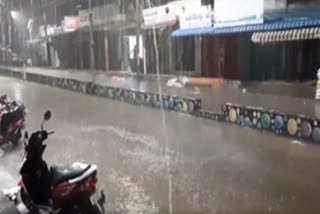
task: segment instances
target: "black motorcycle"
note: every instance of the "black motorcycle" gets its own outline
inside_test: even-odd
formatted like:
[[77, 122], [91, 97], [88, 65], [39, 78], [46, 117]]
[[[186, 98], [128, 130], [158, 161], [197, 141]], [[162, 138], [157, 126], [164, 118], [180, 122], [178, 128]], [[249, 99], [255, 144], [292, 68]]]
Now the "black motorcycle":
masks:
[[[51, 112], [47, 111], [44, 115], [44, 118], [40, 130], [33, 133], [29, 139], [27, 131], [25, 134], [25, 156], [23, 165], [20, 171], [22, 178], [19, 183], [21, 200], [24, 204], [31, 212], [40, 213], [60, 214], [64, 213], [73, 214], [71, 213], [84, 214], [104, 214], [105, 195], [102, 191], [95, 201], [92, 199], [96, 192], [97, 176], [97, 166], [81, 163], [74, 163], [69, 166], [52, 167], [48, 169], [46, 162], [42, 160], [42, 155], [46, 148], [44, 141], [55, 131], [48, 131], [43, 128], [43, 123], [51, 118]], [[18, 197], [14, 194], [6, 194], [10, 199], [16, 201]]]

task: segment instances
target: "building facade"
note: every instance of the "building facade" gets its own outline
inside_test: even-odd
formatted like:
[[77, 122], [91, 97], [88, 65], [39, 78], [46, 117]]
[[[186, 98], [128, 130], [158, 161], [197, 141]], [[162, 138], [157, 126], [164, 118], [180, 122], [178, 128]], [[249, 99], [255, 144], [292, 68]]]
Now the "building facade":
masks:
[[[48, 66], [60, 68], [90, 69], [93, 60], [93, 68], [108, 71], [132, 71], [136, 72], [187, 75], [219, 78], [248, 81], [253, 80], [302, 80], [313, 79], [320, 63], [319, 44], [318, 39], [301, 39], [293, 41], [271, 42], [253, 42], [253, 36], [260, 30], [238, 31], [230, 33], [218, 33], [212, 32], [175, 37], [171, 36], [173, 32], [181, 28], [190, 28], [189, 32], [208, 27], [208, 16], [197, 16], [206, 13], [209, 5], [213, 12], [219, 0], [184, 0], [168, 1], [146, 0], [127, 1], [75, 0], [66, 1], [58, 0], [0, 0], [0, 42], [1, 46], [0, 57], [1, 63], [6, 63], [12, 61], [14, 56], [25, 59], [30, 58], [34, 66]], [[275, 19], [317, 18], [317, 7], [320, 7], [320, 2], [313, 0], [264, 0], [264, 22], [261, 26], [273, 23]], [[147, 13], [149, 27], [144, 16], [145, 9], [155, 13]], [[319, 26], [313, 25], [304, 28], [315, 28]], [[93, 17], [90, 25], [90, 16]]]
[[[316, 78], [316, 72], [320, 66], [319, 41], [316, 35], [319, 24], [319, 16], [318, 1], [282, 1], [264, 0], [264, 22], [259, 24], [251, 25], [246, 24], [235, 27], [213, 28], [201, 28], [174, 33], [174, 35], [180, 35], [176, 39], [193, 37], [201, 39], [201, 75], [205, 77], [210, 77], [244, 81], [283, 80], [307, 80]], [[273, 38], [273, 41], [264, 40], [272, 37], [276, 37], [277, 32], [281, 37], [281, 33], [286, 34], [289, 40]], [[257, 41], [252, 41], [255, 35], [261, 36], [263, 40]], [[303, 19], [308, 21], [302, 23], [298, 21]], [[212, 7], [215, 7], [214, 2], [211, 2]], [[206, 4], [209, 1], [202, 1]], [[272, 32], [263, 32], [268, 30]], [[314, 35], [314, 38], [308, 38]]]

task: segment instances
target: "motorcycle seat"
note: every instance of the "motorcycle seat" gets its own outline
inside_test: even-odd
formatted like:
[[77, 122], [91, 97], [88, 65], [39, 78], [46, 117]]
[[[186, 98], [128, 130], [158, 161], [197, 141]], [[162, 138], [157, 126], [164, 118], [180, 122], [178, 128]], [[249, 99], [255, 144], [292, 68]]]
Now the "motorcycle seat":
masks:
[[66, 181], [70, 179], [73, 179], [80, 176], [86, 171], [90, 168], [90, 165], [77, 163], [75, 163], [70, 166], [57, 166], [51, 167], [50, 172], [51, 182], [51, 186], [53, 187], [62, 182]]

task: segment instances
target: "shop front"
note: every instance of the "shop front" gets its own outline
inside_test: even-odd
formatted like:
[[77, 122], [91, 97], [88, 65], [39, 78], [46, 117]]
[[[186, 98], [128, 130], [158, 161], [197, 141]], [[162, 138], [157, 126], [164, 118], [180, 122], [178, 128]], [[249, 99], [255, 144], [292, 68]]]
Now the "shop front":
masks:
[[[221, 77], [225, 79], [249, 81], [256, 80], [260, 81], [267, 80], [306, 80], [315, 78], [315, 73], [319, 67], [320, 63], [319, 58], [319, 34], [318, 30], [320, 17], [318, 9], [294, 9], [282, 11], [263, 11], [263, 6], [257, 5], [254, 14], [257, 16], [249, 16], [249, 11], [243, 12], [244, 17], [239, 20], [234, 20], [229, 14], [225, 19], [215, 16], [213, 26], [211, 27], [188, 29], [181, 29], [173, 32], [173, 36], [178, 38], [191, 37], [200, 37], [202, 45], [201, 51], [202, 76], [213, 77]], [[220, 6], [215, 3], [215, 7]]]
[[143, 10], [143, 25], [144, 33], [143, 31], [146, 54], [146, 70], [150, 73], [172, 73], [173, 69], [172, 54], [173, 47], [172, 44], [171, 32], [173, 27], [177, 22], [177, 18], [175, 8], [168, 4], [155, 7], [149, 8]]
[[[148, 73], [157, 73], [158, 71], [163, 74], [195, 75], [201, 70], [197, 68], [196, 58], [200, 56], [200, 44], [198, 39], [193, 37], [175, 39], [171, 35], [173, 30], [175, 30], [179, 27], [178, 23], [181, 13], [186, 10], [188, 5], [190, 8], [201, 7], [201, 1], [195, 0], [182, 0], [171, 2], [165, 5], [146, 9], [143, 11], [144, 23], [143, 27], [144, 29], [144, 37], [146, 53], [146, 65]], [[187, 29], [189, 22], [185, 21], [185, 26]], [[156, 62], [158, 60], [158, 64], [159, 70], [157, 67]], [[190, 9], [186, 13], [190, 13]]]
[[[93, 28], [92, 39], [90, 36], [90, 32], [89, 13], [88, 9], [80, 9], [77, 16], [65, 16], [61, 23], [61, 26], [57, 27], [46, 25], [46, 32], [44, 25], [40, 29], [40, 41], [42, 44], [45, 40], [48, 43], [50, 66], [60, 68], [83, 69], [89, 69], [91, 56], [94, 60], [94, 68], [98, 70], [111, 71], [123, 71], [125, 68], [123, 57], [127, 54], [123, 52], [124, 48], [123, 38], [127, 35], [132, 34], [136, 28], [136, 22], [130, 15], [122, 14], [116, 4], [108, 4], [92, 8], [93, 17], [92, 30]], [[90, 44], [93, 44], [93, 58], [90, 54]], [[50, 30], [54, 28], [56, 30]]]
[[[126, 37], [130, 35], [134, 34], [137, 27], [137, 23], [133, 15], [132, 11], [125, 14], [124, 11], [120, 10], [117, 4], [111, 3], [110, 4], [102, 5], [98, 7], [94, 7], [92, 10], [93, 16], [93, 22], [95, 57], [95, 65], [96, 69], [108, 71], [125, 71], [129, 70], [127, 60], [129, 52], [126, 42]], [[89, 11], [86, 9], [78, 11], [81, 22], [81, 31], [83, 35], [89, 34], [90, 23], [88, 18], [89, 16]]]

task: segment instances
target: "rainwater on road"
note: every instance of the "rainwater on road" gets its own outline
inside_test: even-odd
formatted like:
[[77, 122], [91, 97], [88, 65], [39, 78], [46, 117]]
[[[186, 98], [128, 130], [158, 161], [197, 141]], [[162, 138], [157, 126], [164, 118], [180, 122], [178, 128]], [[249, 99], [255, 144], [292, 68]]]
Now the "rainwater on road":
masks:
[[[155, 109], [127, 104], [22, 81], [4, 78], [0, 78], [0, 93], [24, 102], [27, 108], [27, 130], [30, 132], [39, 128], [43, 112], [49, 108], [53, 113], [52, 120], [47, 123], [47, 129], [55, 129], [56, 133], [47, 140], [48, 147], [44, 156], [49, 164], [66, 164], [76, 161], [98, 164], [99, 187], [104, 189], [108, 196], [107, 208], [110, 213], [169, 213], [170, 202], [174, 214], [205, 213], [233, 214], [280, 213], [295, 214], [320, 212], [320, 171], [318, 166], [320, 161], [320, 146], [294, 143], [289, 139], [270, 134], [242, 128], [173, 112], [164, 112], [165, 126], [163, 128], [161, 111]], [[12, 149], [6, 149], [0, 158], [0, 189], [15, 186], [19, 178], [18, 172], [24, 148], [20, 147]], [[172, 180], [172, 188], [168, 188], [168, 157], [170, 161], [170, 173]], [[168, 150], [166, 150], [166, 140], [168, 140]], [[172, 200], [168, 200], [168, 195], [172, 195]]]

